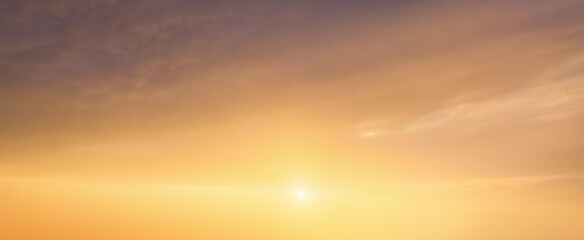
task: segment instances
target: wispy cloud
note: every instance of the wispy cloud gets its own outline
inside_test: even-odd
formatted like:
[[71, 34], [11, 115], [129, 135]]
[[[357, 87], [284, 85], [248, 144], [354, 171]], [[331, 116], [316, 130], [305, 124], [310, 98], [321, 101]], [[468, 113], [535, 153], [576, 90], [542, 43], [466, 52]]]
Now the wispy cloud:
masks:
[[542, 83], [536, 86], [531, 86], [509, 94], [484, 101], [465, 103], [425, 115], [407, 126], [402, 131], [407, 132], [417, 131], [429, 128], [438, 127], [446, 125], [457, 124], [473, 128], [480, 127], [504, 121], [538, 121], [555, 120], [569, 117], [583, 111], [584, 107], [584, 74], [581, 73], [566, 80]]
[[552, 121], [571, 117], [584, 111], [584, 70], [579, 63], [583, 62], [584, 57], [577, 56], [544, 73], [529, 84], [519, 89], [487, 99], [476, 101], [464, 102], [426, 114], [411, 122], [399, 130], [382, 128], [387, 125], [382, 120], [360, 125], [356, 128], [361, 130], [360, 136], [366, 138], [380, 136], [393, 133], [405, 133], [456, 125], [463, 128], [476, 129], [503, 122], [528, 121]]
[[542, 190], [549, 187], [558, 189], [565, 188], [576, 189], [584, 186], [584, 175], [580, 174], [564, 174], [562, 175], [542, 175], [524, 176], [497, 178], [491, 178], [456, 181], [448, 181], [428, 183], [422, 183], [391, 185], [387, 186], [390, 189], [406, 191], [428, 191], [432, 192], [439, 191], [478, 192], [487, 191], [496, 191], [500, 193], [508, 193], [526, 191], [537, 189]]

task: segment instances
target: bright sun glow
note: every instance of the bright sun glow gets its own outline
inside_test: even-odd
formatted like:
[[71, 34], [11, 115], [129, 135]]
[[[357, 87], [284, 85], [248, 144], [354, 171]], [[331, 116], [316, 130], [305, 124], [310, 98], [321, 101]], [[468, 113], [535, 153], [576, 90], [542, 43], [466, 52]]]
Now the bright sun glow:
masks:
[[296, 194], [297, 198], [302, 199], [304, 199], [306, 196], [306, 192], [304, 190], [300, 189], [296, 191]]

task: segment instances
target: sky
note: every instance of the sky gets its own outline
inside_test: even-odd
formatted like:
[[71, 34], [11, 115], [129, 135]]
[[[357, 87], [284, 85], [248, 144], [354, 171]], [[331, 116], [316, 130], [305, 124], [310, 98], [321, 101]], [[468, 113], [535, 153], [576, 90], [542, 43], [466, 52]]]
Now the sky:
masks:
[[127, 239], [366, 239], [453, 240], [512, 239], [517, 240], [584, 239], [584, 19], [583, 0], [476, 0], [298, 1], [98, 0], [0, 0], [0, 213], [0, 239]]

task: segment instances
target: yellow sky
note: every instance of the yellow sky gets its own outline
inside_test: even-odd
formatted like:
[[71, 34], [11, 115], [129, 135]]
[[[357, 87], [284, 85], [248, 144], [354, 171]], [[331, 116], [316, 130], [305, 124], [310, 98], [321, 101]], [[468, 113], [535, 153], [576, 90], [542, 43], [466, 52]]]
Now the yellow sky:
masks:
[[0, 1], [0, 239], [171, 239], [475, 239], [584, 239], [584, 30], [584, 2], [576, 0], [494, 1], [189, 1], [126, 1], [106, 0], [76, 1]]

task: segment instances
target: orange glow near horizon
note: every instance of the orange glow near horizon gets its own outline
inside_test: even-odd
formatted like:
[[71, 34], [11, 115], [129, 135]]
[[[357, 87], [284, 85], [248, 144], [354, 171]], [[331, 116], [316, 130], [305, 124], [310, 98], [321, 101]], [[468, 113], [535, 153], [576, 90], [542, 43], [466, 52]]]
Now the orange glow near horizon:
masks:
[[490, 1], [429, 0], [347, 1], [226, 1], [0, 0], [0, 240], [89, 240], [284, 239], [515, 240], [584, 240], [584, 2], [576, 0]]

